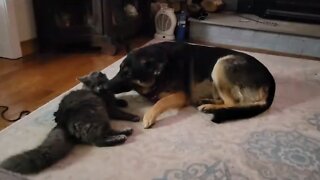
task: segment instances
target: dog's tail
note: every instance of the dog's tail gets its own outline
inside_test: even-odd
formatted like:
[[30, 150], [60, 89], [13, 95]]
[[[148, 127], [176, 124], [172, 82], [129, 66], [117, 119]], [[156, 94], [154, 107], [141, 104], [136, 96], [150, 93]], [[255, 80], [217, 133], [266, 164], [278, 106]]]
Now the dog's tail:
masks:
[[71, 138], [65, 130], [56, 126], [48, 135], [46, 139], [37, 148], [23, 152], [23, 153], [12, 156], [2, 162], [0, 166], [1, 167], [7, 170], [23, 174], [29, 174], [36, 173], [50, 166], [67, 155], [71, 151], [74, 146], [74, 144]]
[[223, 108], [211, 111], [214, 114], [214, 118], [211, 120], [214, 122], [219, 123], [227, 121], [249, 118], [253, 117], [269, 109], [273, 102], [275, 94], [275, 84], [274, 80], [273, 80], [270, 87], [268, 91], [268, 95], [266, 101], [266, 103], [262, 105], [253, 105], [238, 107]]

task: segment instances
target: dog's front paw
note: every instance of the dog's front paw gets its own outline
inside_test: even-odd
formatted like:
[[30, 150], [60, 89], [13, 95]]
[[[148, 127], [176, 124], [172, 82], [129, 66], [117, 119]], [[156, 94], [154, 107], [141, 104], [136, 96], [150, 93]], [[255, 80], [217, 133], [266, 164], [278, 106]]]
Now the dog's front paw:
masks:
[[130, 121], [135, 122], [139, 122], [140, 121], [140, 117], [138, 116], [133, 116], [130, 120]]
[[143, 120], [143, 125], [145, 129], [150, 128], [154, 123], [155, 125], [156, 118], [155, 114], [151, 111], [149, 111], [144, 115]]
[[204, 104], [199, 106], [198, 105], [197, 109], [202, 112], [206, 113], [210, 113], [212, 110], [212, 105], [210, 104]]

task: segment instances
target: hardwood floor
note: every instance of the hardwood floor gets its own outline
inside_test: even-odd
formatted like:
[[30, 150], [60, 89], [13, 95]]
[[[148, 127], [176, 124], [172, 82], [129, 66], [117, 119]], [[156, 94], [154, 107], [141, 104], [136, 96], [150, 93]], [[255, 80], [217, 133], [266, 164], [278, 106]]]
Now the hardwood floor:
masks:
[[[107, 55], [99, 52], [85, 53], [76, 53], [60, 54], [42, 55], [36, 54], [17, 60], [12, 60], [0, 59], [0, 106], [3, 105], [11, 107], [5, 115], [9, 118], [16, 118], [22, 110], [26, 110], [33, 111], [42, 105], [46, 103], [67, 90], [78, 84], [77, 77], [87, 74], [92, 71], [101, 70], [108, 66], [125, 55], [124, 50], [113, 56]], [[133, 43], [133, 47], [139, 47], [152, 39], [148, 38], [136, 38]], [[12, 124], [0, 118], [0, 130]]]

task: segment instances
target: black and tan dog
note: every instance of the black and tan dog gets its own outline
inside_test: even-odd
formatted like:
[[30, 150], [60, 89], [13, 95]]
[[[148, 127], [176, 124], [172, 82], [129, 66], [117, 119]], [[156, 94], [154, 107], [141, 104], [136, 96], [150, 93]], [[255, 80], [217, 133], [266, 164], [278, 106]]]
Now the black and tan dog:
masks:
[[143, 122], [145, 128], [148, 128], [155, 123], [157, 116], [168, 109], [175, 108], [179, 108], [188, 105], [192, 105], [197, 106], [200, 111], [214, 114], [213, 122], [222, 122], [228, 120], [247, 118], [254, 116], [267, 110], [272, 104], [275, 92], [275, 82], [273, 77], [266, 67], [255, 58], [246, 54], [228, 49], [195, 45], [173, 42], [164, 42], [142, 48], [129, 53], [120, 66], [120, 70], [117, 74], [110, 82], [110, 87], [115, 93], [119, 93], [134, 90], [140, 94], [155, 102], [154, 106], [144, 115]]

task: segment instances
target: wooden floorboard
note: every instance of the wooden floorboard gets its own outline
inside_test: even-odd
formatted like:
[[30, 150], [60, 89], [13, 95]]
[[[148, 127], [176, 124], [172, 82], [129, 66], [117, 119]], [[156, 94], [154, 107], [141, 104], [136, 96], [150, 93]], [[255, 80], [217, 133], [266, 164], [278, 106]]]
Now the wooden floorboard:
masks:
[[[34, 111], [41, 106], [77, 84], [78, 84], [77, 77], [87, 74], [93, 71], [102, 70], [125, 55], [123, 50], [116, 55], [112, 56], [98, 52], [93, 52], [49, 54], [44, 55], [37, 54], [28, 56], [18, 60], [12, 60], [0, 59], [0, 105], [10, 106], [10, 110], [5, 115], [9, 118], [16, 118], [22, 110]], [[149, 38], [138, 38], [133, 42], [133, 47], [139, 47], [151, 39]], [[0, 130], [11, 124], [0, 118]]]

